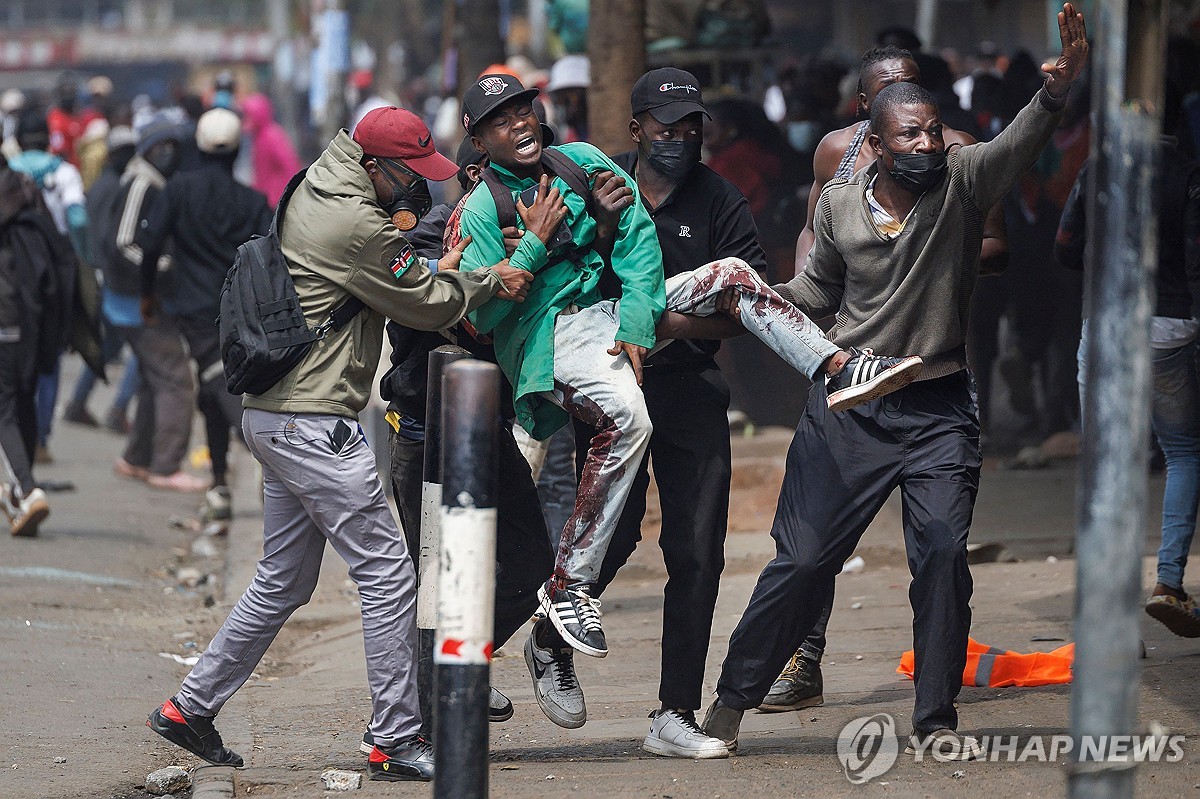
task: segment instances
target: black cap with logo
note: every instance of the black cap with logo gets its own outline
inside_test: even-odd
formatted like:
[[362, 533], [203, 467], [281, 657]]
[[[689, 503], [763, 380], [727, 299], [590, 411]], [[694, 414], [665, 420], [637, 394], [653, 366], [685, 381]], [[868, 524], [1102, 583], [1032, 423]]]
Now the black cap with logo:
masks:
[[539, 93], [538, 89], [527, 89], [515, 78], [506, 74], [485, 74], [467, 88], [463, 97], [463, 111], [462, 124], [468, 134], [473, 134], [477, 124], [499, 106], [518, 98], [531, 102]]
[[698, 112], [709, 116], [703, 104], [699, 82], [691, 73], [677, 68], [666, 67], [648, 71], [635, 83], [631, 95], [632, 113], [635, 117], [647, 111], [659, 122], [666, 125], [673, 124], [689, 114]]

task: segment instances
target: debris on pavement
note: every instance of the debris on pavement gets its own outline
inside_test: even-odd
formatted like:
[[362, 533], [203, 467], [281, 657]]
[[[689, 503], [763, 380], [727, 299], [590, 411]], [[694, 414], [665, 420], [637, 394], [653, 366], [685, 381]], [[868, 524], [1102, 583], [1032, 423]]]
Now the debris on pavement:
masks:
[[345, 791], [356, 790], [361, 787], [362, 776], [359, 772], [329, 769], [321, 773], [321, 779], [327, 791]]
[[148, 793], [158, 796], [174, 794], [191, 787], [191, 778], [187, 771], [177, 766], [170, 766], [153, 772], [146, 777], [145, 788]]
[[967, 556], [968, 564], [973, 565], [985, 563], [1012, 563], [1019, 562], [1019, 558], [1015, 557], [1004, 545], [994, 542], [981, 542], [967, 544]]
[[160, 651], [159, 656], [168, 659], [173, 660], [182, 665], [192, 667], [199, 661], [199, 655], [185, 656], [171, 653], [161, 652]]
[[865, 568], [865, 560], [860, 556], [857, 555], [844, 563], [842, 571], [843, 574], [850, 574], [861, 573]]

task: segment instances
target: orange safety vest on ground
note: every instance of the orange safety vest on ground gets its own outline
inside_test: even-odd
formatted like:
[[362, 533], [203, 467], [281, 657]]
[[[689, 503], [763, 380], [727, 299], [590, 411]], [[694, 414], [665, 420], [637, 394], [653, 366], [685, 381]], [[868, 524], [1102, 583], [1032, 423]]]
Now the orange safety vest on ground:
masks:
[[[1074, 644], [1068, 644], [1050, 652], [1021, 653], [999, 649], [968, 639], [967, 660], [963, 676], [963, 686], [991, 687], [995, 688], [1012, 686], [1027, 687], [1071, 683], [1074, 652]], [[909, 650], [902, 655], [897, 673], [913, 678], [915, 659], [914, 650]]]

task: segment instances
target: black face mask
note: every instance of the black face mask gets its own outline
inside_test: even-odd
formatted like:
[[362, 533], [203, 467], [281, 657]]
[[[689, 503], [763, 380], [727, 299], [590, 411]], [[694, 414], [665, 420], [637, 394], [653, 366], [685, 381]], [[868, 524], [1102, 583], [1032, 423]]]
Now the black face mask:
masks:
[[177, 147], [168, 148], [158, 147], [146, 155], [146, 160], [165, 178], [170, 178], [178, 168], [182, 159], [182, 153]]
[[[432, 199], [427, 180], [421, 177], [410, 186], [405, 186], [391, 174], [390, 170], [381, 165], [380, 170], [393, 188], [393, 196], [391, 201], [384, 209], [398, 229], [406, 232], [415, 228], [420, 218], [432, 208]], [[415, 174], [401, 167], [396, 167], [407, 174]]]
[[701, 159], [701, 143], [693, 141], [662, 141], [656, 140], [651, 143], [649, 152], [645, 156], [646, 161], [658, 172], [676, 183], [681, 182]]
[[889, 172], [891, 178], [908, 191], [917, 194], [922, 194], [934, 188], [941, 183], [947, 171], [946, 151], [931, 153], [894, 153], [885, 146], [882, 148], [893, 158], [894, 166]]

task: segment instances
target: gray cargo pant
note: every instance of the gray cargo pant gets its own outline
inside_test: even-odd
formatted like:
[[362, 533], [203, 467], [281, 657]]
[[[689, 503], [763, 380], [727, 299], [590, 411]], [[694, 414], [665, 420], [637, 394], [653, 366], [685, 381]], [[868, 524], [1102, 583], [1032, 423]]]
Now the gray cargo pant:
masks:
[[[595, 583], [649, 441], [652, 427], [643, 395], [626, 355], [608, 355], [619, 329], [620, 301], [603, 301], [576, 312], [559, 314], [555, 328], [554, 378], [556, 390], [545, 395], [596, 431], [582, 466], [576, 505], [561, 536], [552, 584]], [[720, 295], [730, 288], [738, 290], [740, 322], [794, 368], [813, 379], [826, 360], [839, 351], [805, 315], [771, 289], [745, 261], [728, 257], [666, 280], [666, 310], [699, 316], [713, 315]], [[671, 341], [657, 341], [655, 352]]]
[[264, 487], [264, 553], [253, 580], [183, 684], [177, 698], [185, 712], [212, 717], [246, 681], [289, 616], [310, 599], [317, 582], [326, 539], [349, 565], [349, 573], [359, 590], [369, 685], [374, 706], [370, 729], [378, 745], [388, 747], [417, 733], [421, 725], [415, 676], [415, 574], [405, 541], [390, 513], [372, 452], [355, 421], [338, 416], [319, 414], [288, 414], [246, 409], [242, 422], [245, 440], [252, 454], [262, 464]]

